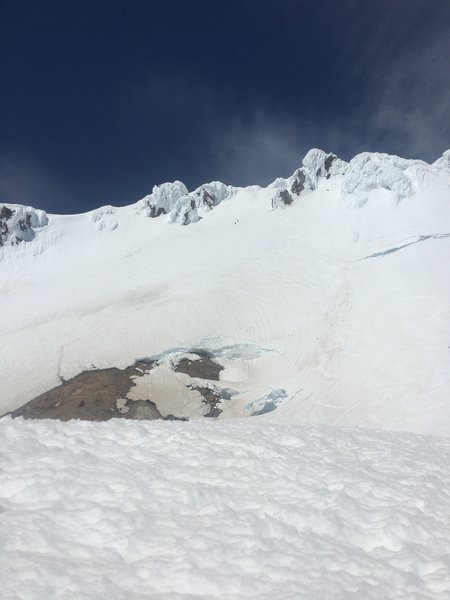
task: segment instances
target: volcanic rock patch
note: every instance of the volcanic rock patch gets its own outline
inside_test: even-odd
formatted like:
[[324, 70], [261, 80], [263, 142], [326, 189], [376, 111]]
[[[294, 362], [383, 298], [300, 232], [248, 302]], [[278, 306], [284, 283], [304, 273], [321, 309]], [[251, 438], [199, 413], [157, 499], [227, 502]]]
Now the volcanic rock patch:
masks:
[[[115, 417], [136, 420], [186, 420], [206, 417], [216, 419], [222, 416], [228, 419], [230, 415], [254, 416], [274, 410], [286, 393], [276, 395], [277, 390], [248, 404], [241, 391], [217, 385], [225, 366], [229, 369], [229, 362], [244, 358], [255, 358], [255, 348], [249, 353], [249, 348], [240, 345], [221, 348], [213, 351], [201, 347], [171, 349], [150, 357], [137, 359], [133, 364], [123, 369], [115, 367], [86, 370], [67, 380], [61, 379], [61, 384], [33, 399], [23, 406], [9, 413], [13, 418], [20, 417], [27, 419], [56, 419], [64, 421], [75, 419], [91, 421], [105, 421]], [[221, 356], [225, 361], [222, 365]]]
[[[164, 358], [143, 358], [136, 360], [132, 366], [121, 369], [115, 367], [85, 371], [68, 380], [63, 380], [60, 385], [38, 396], [20, 408], [10, 413], [12, 417], [23, 417], [27, 419], [58, 419], [64, 421], [75, 419], [94, 421], [104, 421], [113, 418], [121, 418], [141, 420], [163, 419], [168, 420], [187, 420], [186, 416], [177, 417], [162, 408], [157, 406], [165, 404], [165, 394], [157, 390], [155, 399], [150, 389], [144, 392], [138, 391], [134, 398], [128, 398], [129, 391], [135, 387], [137, 378], [144, 378], [155, 368], [166, 362]], [[207, 351], [195, 350], [181, 355], [179, 359], [168, 363], [170, 372], [184, 374], [194, 379], [217, 380], [223, 367], [212, 358]], [[206, 404], [209, 409], [203, 416], [217, 418], [222, 412], [217, 405], [223, 400], [231, 397], [227, 391], [205, 382], [205, 385], [188, 384], [184, 387], [199, 394], [199, 405]]]
[[202, 351], [194, 351], [190, 354], [198, 355], [198, 359], [183, 358], [173, 365], [173, 371], [184, 373], [191, 377], [212, 380], [219, 380], [220, 376], [220, 372], [224, 369], [221, 365], [213, 360], [211, 356], [207, 353]]
[[163, 416], [153, 401], [149, 399], [144, 399], [135, 401], [127, 399], [127, 394], [135, 384], [133, 379], [142, 376], [154, 367], [155, 361], [140, 359], [131, 366], [124, 369], [113, 368], [85, 371], [70, 379], [64, 381], [58, 386], [32, 400], [22, 407], [10, 413], [13, 418], [21, 416], [27, 419], [58, 419], [64, 421], [75, 419], [94, 421], [104, 421], [112, 418], [141, 419], [164, 419], [172, 420], [177, 418], [172, 415]]
[[203, 398], [203, 402], [210, 410], [202, 416], [206, 417], [213, 418], [218, 418], [223, 411], [219, 408], [219, 404], [224, 400], [229, 400], [236, 392], [210, 385], [204, 386], [189, 384], [187, 387], [192, 390], [199, 392]]

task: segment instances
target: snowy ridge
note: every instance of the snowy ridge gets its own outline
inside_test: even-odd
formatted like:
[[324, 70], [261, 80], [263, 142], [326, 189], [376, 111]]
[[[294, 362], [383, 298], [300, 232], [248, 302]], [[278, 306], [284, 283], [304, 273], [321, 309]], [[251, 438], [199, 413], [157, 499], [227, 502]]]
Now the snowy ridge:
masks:
[[[422, 184], [445, 183], [450, 190], [450, 150], [444, 151], [443, 156], [430, 165], [423, 161], [404, 159], [394, 155], [366, 152], [357, 155], [348, 163], [340, 159], [336, 155], [312, 148], [303, 159], [301, 167], [288, 179], [278, 178], [266, 188], [276, 190], [271, 201], [272, 208], [283, 208], [293, 203], [296, 198], [317, 189], [321, 179], [342, 175], [340, 198], [351, 200], [355, 206], [363, 206], [367, 201], [371, 191], [384, 190], [391, 192], [396, 202], [414, 194]], [[154, 186], [151, 194], [144, 197], [135, 204], [136, 212], [152, 218], [168, 215], [169, 222], [187, 225], [197, 222], [211, 210], [224, 201], [230, 199], [243, 189], [216, 181], [204, 184], [190, 193], [182, 181], [173, 181]], [[35, 236], [34, 228], [46, 226], [48, 218], [44, 211], [18, 205], [1, 205], [0, 210], [0, 247], [7, 243], [15, 246], [22, 241], [31, 241]], [[117, 219], [108, 218], [118, 210], [111, 206], [105, 206], [91, 212], [92, 220], [99, 230], [107, 229], [112, 230], [118, 227]], [[246, 189], [260, 189], [257, 185]]]
[[[154, 187], [151, 195], [145, 197], [137, 203], [138, 211], [150, 217], [158, 217], [169, 213], [169, 220], [172, 224], [176, 222], [186, 225], [197, 222], [202, 216], [222, 202], [229, 199], [243, 189], [225, 185], [220, 182], [212, 182], [201, 186], [190, 194], [185, 186], [180, 180]], [[334, 175], [345, 173], [347, 163], [337, 158], [334, 154], [315, 149], [311, 149], [302, 161], [302, 166], [288, 179], [279, 178], [267, 187], [277, 189], [272, 201], [272, 208], [282, 208], [292, 203], [294, 198], [316, 189], [321, 178], [329, 178]], [[258, 190], [258, 185], [253, 187]]]
[[[118, 401], [152, 401], [161, 413], [199, 420], [212, 413], [222, 419], [248, 418], [282, 423], [295, 422], [368, 427], [450, 435], [450, 385], [448, 324], [450, 320], [450, 192], [449, 151], [432, 165], [376, 153], [359, 155], [347, 163], [328, 153], [312, 149], [292, 177], [275, 181], [267, 187], [236, 188], [213, 181], [190, 193], [181, 182], [156, 186], [151, 195], [135, 204], [119, 208], [108, 206], [80, 215], [47, 217], [42, 213], [30, 214], [29, 242], [10, 247], [11, 237], [0, 250], [0, 365], [2, 369], [0, 415], [16, 409], [87, 371], [130, 367], [140, 358], [166, 356], [175, 349], [205, 353], [221, 364], [219, 380], [197, 379], [163, 364], [142, 375]], [[202, 394], [221, 395], [213, 411], [205, 405]], [[16, 207], [13, 218], [24, 220], [31, 209]], [[233, 348], [233, 358], [220, 355], [222, 348]], [[251, 357], [246, 348], [259, 349]]]
[[[321, 180], [342, 175], [341, 195], [342, 199], [352, 200], [355, 206], [361, 206], [367, 202], [371, 191], [384, 190], [391, 192], [396, 202], [414, 194], [422, 184], [432, 184], [439, 180], [450, 188], [450, 150], [446, 151], [440, 159], [429, 165], [423, 161], [406, 159], [393, 155], [365, 152], [357, 155], [348, 163], [340, 159], [336, 155], [312, 148], [304, 157], [300, 168], [288, 179], [279, 178], [267, 187], [276, 191], [272, 199], [272, 208], [282, 208], [293, 203], [296, 198], [317, 189]], [[205, 184], [190, 193], [181, 181], [154, 186], [152, 193], [137, 203], [137, 210], [149, 217], [157, 217], [168, 214], [170, 223], [178, 222], [185, 225], [197, 222], [205, 214], [223, 201], [229, 199], [242, 189], [216, 182]]]
[[449, 561], [450, 439], [336, 428], [290, 426], [282, 427], [216, 423], [147, 423], [112, 421], [107, 423], [31, 421], [0, 419], [0, 505], [2, 596], [5, 600], [139, 599], [178, 600], [274, 600], [447, 600], [450, 595], [450, 566]]

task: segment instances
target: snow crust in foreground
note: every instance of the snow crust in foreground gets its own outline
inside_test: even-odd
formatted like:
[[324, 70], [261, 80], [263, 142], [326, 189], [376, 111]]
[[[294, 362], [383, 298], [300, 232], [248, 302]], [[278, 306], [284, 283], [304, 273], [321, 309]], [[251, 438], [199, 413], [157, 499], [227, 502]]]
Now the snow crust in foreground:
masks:
[[213, 423], [130, 422], [115, 420], [103, 423], [11, 420], [0, 419], [0, 565], [3, 599], [101, 599], [119, 600], [145, 598], [172, 600], [190, 599], [327, 600], [371, 599], [442, 600], [450, 598], [450, 439], [364, 430], [303, 426], [281, 426], [219, 422]]

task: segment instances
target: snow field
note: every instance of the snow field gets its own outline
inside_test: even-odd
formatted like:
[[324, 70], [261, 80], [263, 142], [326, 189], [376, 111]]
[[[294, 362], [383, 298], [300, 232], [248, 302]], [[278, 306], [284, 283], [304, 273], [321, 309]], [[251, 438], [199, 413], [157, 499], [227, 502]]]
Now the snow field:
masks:
[[241, 422], [135, 422], [115, 420], [103, 423], [11, 420], [0, 419], [0, 570], [2, 574], [1, 597], [5, 600], [98, 599], [123, 600], [147, 598], [168, 600], [195, 599], [314, 600], [447, 600], [450, 596], [450, 439], [405, 434], [314, 426], [286, 426]]
[[[151, 195], [136, 204], [120, 208], [106, 206], [87, 214], [66, 216], [48, 215], [48, 224], [36, 229], [33, 240], [12, 246], [5, 244], [0, 251], [0, 367], [2, 372], [0, 414], [6, 414], [87, 369], [130, 366], [136, 359], [198, 348], [214, 353], [222, 347], [258, 347], [261, 351], [258, 357], [234, 356], [220, 374], [220, 386], [239, 392], [223, 404], [220, 419], [242, 418], [275, 391], [281, 400], [273, 412], [252, 418], [281, 424], [294, 422], [411, 431], [423, 434], [450, 435], [450, 276], [450, 200], [449, 152], [432, 165], [376, 153], [358, 155], [347, 165], [333, 160], [329, 179], [323, 176], [327, 154], [313, 149], [303, 160], [304, 190], [288, 206], [273, 210], [274, 196], [300, 180], [298, 172], [288, 179], [278, 179], [268, 187], [234, 188], [215, 182], [188, 193], [180, 182], [158, 186]], [[168, 370], [141, 379], [131, 393], [137, 399], [147, 397], [173, 413], [200, 419], [197, 396]], [[171, 212], [152, 219], [146, 215], [162, 208]], [[206, 191], [213, 210], [202, 202]], [[181, 226], [188, 210], [189, 226]]]

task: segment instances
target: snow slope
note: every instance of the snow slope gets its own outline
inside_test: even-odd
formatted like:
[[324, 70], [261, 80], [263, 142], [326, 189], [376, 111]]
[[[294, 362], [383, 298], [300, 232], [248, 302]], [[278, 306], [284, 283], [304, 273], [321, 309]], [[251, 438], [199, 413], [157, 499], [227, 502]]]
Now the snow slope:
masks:
[[450, 596], [450, 439], [318, 426], [269, 426], [247, 419], [246, 424], [225, 422], [149, 423], [114, 420], [104, 423], [13, 420], [7, 416], [0, 421], [0, 561], [2, 600], [100, 599], [209, 600], [253, 600], [447, 600]]
[[304, 158], [303, 165], [289, 179], [278, 179], [268, 187], [235, 188], [214, 181], [190, 193], [181, 182], [156, 186], [151, 195], [123, 209], [107, 206], [87, 214], [62, 216], [31, 212], [26, 240], [14, 244], [6, 212], [0, 224], [4, 242], [0, 248], [0, 414], [12, 410], [88, 368], [126, 367], [141, 357], [156, 357], [161, 367], [141, 377], [132, 391], [135, 400], [149, 394], [164, 415], [179, 404], [182, 415], [197, 418], [203, 414], [188, 388], [188, 376], [174, 376], [170, 362], [196, 348], [212, 351], [221, 361], [220, 386], [233, 392], [231, 399], [222, 401], [220, 419], [252, 416], [256, 420], [360, 426], [446, 435], [450, 432], [450, 151], [432, 165], [377, 153], [357, 155], [349, 164], [315, 149]]

